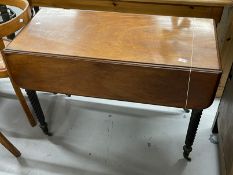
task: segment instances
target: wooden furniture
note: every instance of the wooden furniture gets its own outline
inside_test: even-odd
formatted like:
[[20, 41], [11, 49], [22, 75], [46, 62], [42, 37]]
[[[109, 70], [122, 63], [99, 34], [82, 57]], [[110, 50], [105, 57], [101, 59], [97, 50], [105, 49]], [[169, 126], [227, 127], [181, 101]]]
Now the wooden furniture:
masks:
[[218, 45], [220, 49], [220, 55], [223, 72], [217, 92], [215, 97], [221, 97], [230, 69], [230, 66], [233, 61], [233, 57], [230, 56], [230, 52], [229, 48], [233, 48], [233, 43], [231, 42], [231, 38], [228, 31], [230, 30], [228, 22], [233, 20], [229, 12], [233, 4], [233, 0], [168, 0], [106, 0], [69, 0], [65, 1], [49, 0], [29, 0], [30, 4], [36, 7], [35, 11], [38, 12], [38, 6], [48, 7], [71, 8], [94, 10], [114, 11], [121, 12], [139, 13], [146, 14], [167, 15], [174, 16], [195, 17], [210, 18], [214, 19], [217, 26]]
[[0, 132], [0, 143], [9, 151], [16, 157], [20, 157], [21, 153], [19, 151], [13, 144], [8, 141], [10, 140], [6, 140], [8, 139]]
[[72, 8], [97, 10], [112, 11], [132, 13], [141, 13], [162, 15], [171, 16], [199, 17], [212, 18], [219, 22], [222, 12], [222, 7], [226, 5], [232, 4], [232, 0], [69, 0], [65, 1], [59, 0], [29, 0], [30, 4], [33, 6], [57, 7], [62, 8]]
[[221, 73], [215, 38], [215, 26], [212, 19], [185, 18], [121, 13], [55, 9], [42, 9], [4, 51], [4, 58], [12, 81], [18, 86], [25, 88], [44, 133], [49, 134], [46, 122], [36, 94], [36, 90], [94, 97], [154, 104], [193, 109], [184, 147], [184, 156], [188, 160], [203, 108], [209, 107], [214, 99]]
[[[29, 5], [27, 1], [25, 0], [0, 0], [0, 4], [7, 5], [9, 5], [17, 7], [23, 10], [23, 12], [21, 14], [14, 18], [4, 23], [0, 24], [0, 51], [5, 48], [5, 46], [9, 44], [9, 40], [6, 40], [2, 38], [15, 32], [23, 27], [29, 22], [31, 15]], [[15, 85], [13, 81], [12, 80], [12, 84], [16, 94], [26, 114], [28, 120], [32, 127], [36, 125], [36, 122], [31, 113], [23, 96], [21, 91], [19, 87]], [[7, 69], [6, 68], [2, 58], [2, 54], [0, 52], [0, 78], [4, 78], [8, 77]]]
[[228, 74], [229, 74], [231, 68], [231, 64], [233, 63], [232, 51], [233, 45], [233, 6], [229, 7], [225, 7], [224, 10], [223, 15], [217, 29], [218, 36], [219, 50], [220, 48], [221, 64], [223, 69], [223, 73], [218, 90], [219, 94], [218, 92], [219, 97], [222, 93], [228, 78]]
[[[0, 21], [0, 25], [1, 24], [10, 20], [11, 19], [16, 17], [16, 13], [10, 8], [5, 5], [0, 5], [0, 11], [2, 20]], [[13, 33], [7, 36], [7, 38], [11, 40], [13, 40], [15, 36], [15, 33]]]
[[217, 114], [218, 118], [218, 126], [219, 138], [218, 136], [219, 141], [219, 145], [221, 168], [221, 174], [224, 175], [232, 175], [233, 173], [233, 134], [232, 136], [233, 130], [233, 107], [232, 109], [233, 101], [233, 92], [232, 94], [233, 88], [233, 78], [232, 80], [233, 72], [233, 64], [231, 67], [231, 71], [228, 77], [227, 83], [219, 106]]
[[54, 7], [67, 8], [73, 8], [93, 10], [113, 11], [120, 12], [151, 14], [173, 16], [193, 17], [210, 18], [215, 19], [215, 24], [222, 23], [218, 27], [217, 33], [218, 39], [218, 44], [220, 48], [220, 55], [223, 72], [217, 93], [217, 97], [221, 97], [226, 81], [230, 69], [229, 65], [233, 62], [233, 57], [229, 56], [227, 47], [233, 48], [233, 44], [230, 45], [228, 36], [224, 35], [229, 29], [225, 24], [225, 19], [221, 21], [222, 14], [224, 9], [226, 15], [228, 10], [227, 6], [233, 6], [233, 0], [65, 0], [67, 1], [59, 0], [28, 0], [32, 6]]

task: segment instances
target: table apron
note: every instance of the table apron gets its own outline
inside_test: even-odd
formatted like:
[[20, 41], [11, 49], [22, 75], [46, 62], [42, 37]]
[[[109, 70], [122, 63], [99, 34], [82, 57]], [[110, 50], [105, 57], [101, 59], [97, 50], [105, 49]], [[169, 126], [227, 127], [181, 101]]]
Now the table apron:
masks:
[[[5, 54], [5, 59], [9, 73], [12, 79], [19, 87], [27, 89], [51, 92], [64, 93], [68, 94], [118, 100], [152, 104], [177, 107], [185, 107], [192, 109], [203, 109], [209, 107], [213, 101], [216, 91], [219, 79], [221, 74], [217, 72], [192, 71], [190, 79], [189, 91], [187, 100], [187, 92], [189, 76], [189, 69], [176, 69], [160, 67], [150, 67], [142, 66], [139, 64], [121, 64], [112, 62], [90, 61], [84, 59], [62, 58], [34, 55], [28, 55], [12, 53], [10, 54]], [[188, 102], [186, 107], [186, 100]]]

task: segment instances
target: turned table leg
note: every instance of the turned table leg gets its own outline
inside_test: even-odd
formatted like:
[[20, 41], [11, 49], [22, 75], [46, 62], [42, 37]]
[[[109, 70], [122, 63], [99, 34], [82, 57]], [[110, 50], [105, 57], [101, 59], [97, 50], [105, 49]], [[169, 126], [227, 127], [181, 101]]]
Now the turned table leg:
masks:
[[197, 110], [193, 109], [192, 111], [190, 120], [187, 132], [185, 141], [185, 145], [183, 147], [184, 152], [183, 153], [184, 158], [188, 160], [189, 161], [191, 161], [191, 157], [190, 159], [189, 155], [192, 150], [192, 147], [195, 137], [198, 127], [202, 113], [202, 110]]
[[49, 136], [53, 135], [48, 131], [47, 123], [45, 121], [44, 113], [43, 113], [38, 97], [36, 93], [36, 91], [32, 90], [25, 90], [28, 96], [30, 102], [36, 115], [38, 120], [40, 124], [40, 127], [45, 134]]

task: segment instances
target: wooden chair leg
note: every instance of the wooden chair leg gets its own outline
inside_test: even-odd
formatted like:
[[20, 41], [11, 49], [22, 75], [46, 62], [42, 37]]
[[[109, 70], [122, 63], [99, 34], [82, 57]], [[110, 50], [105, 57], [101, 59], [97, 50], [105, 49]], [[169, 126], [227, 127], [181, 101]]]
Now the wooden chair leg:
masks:
[[[23, 108], [24, 111], [29, 122], [32, 127], [36, 126], [37, 122], [36, 124], [36, 121], [33, 116], [30, 110], [24, 97], [19, 87], [15, 84], [10, 75], [9, 75], [5, 77], [8, 77], [9, 76], [10, 80], [16, 95], [20, 103]], [[1, 46], [1, 38], [0, 40], [0, 48]], [[8, 71], [7, 75], [8, 73], [9, 73]]]
[[32, 127], [36, 126], [36, 124], [37, 124], [35, 119], [34, 118], [30, 110], [24, 97], [19, 87], [16, 85], [15, 84], [12, 80], [11, 83], [12, 81], [12, 85], [17, 96], [19, 101], [20, 101], [21, 105], [23, 108], [29, 122]]
[[0, 143], [9, 151], [16, 157], [19, 157], [21, 154], [17, 148], [11, 143], [10, 143], [8, 139], [7, 141], [7, 139], [0, 131]]

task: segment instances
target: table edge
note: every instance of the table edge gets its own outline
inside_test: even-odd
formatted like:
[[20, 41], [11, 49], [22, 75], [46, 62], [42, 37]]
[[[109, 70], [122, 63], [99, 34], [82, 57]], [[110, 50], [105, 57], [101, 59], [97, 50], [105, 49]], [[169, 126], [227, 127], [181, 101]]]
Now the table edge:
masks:
[[65, 59], [80, 60], [92, 62], [96, 62], [107, 63], [116, 64], [127, 65], [144, 67], [153, 68], [170, 69], [175, 70], [192, 71], [210, 73], [221, 74], [222, 72], [221, 66], [219, 64], [219, 69], [202, 68], [185, 66], [168, 65], [162, 64], [144, 63], [128, 61], [113, 60], [97, 58], [81, 57], [77, 56], [65, 55], [49, 53], [33, 52], [18, 50], [14, 50], [6, 48], [2, 51], [3, 55], [3, 57], [5, 57], [4, 55], [15, 54], [24, 55], [49, 57], [54, 58]]

